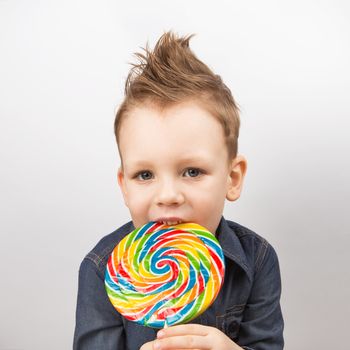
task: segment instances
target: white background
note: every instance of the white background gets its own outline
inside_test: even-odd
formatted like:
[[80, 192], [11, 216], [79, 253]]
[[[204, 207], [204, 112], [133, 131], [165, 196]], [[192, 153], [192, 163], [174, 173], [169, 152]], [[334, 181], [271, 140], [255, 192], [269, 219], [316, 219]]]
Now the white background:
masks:
[[152, 46], [163, 31], [172, 29], [180, 34], [198, 33], [191, 45], [196, 54], [223, 78], [232, 91], [242, 110], [240, 151], [250, 162], [241, 200], [226, 205], [225, 216], [254, 230], [268, 239], [278, 252], [283, 280], [282, 304], [285, 320], [286, 350], [345, 349], [348, 345], [350, 306], [349, 240], [350, 160], [349, 122], [350, 112], [350, 4], [346, 1], [191, 1], [40, 1], [0, 0], [0, 217], [0, 278], [0, 349], [15, 350], [68, 349], [72, 346], [79, 263], [101, 237], [113, 231], [130, 218], [116, 183], [116, 173], [119, 162], [113, 132], [114, 111], [122, 99], [124, 81], [135, 52], [148, 41]]

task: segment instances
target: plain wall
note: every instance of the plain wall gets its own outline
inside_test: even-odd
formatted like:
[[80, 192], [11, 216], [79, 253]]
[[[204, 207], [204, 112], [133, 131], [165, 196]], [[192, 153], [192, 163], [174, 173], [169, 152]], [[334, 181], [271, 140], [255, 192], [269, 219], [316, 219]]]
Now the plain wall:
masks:
[[129, 217], [117, 185], [116, 174], [119, 163], [113, 132], [114, 111], [122, 99], [124, 82], [135, 52], [149, 40], [151, 47], [165, 30], [172, 29], [180, 34], [197, 33], [190, 44], [196, 54], [224, 79], [240, 105], [242, 123], [239, 152], [248, 158], [248, 171], [242, 196], [237, 202], [226, 204], [225, 216], [254, 230], [268, 239], [278, 252], [283, 280], [282, 306], [285, 320], [285, 350], [297, 350], [345, 348], [348, 343], [350, 307], [349, 240], [350, 160], [349, 122], [350, 60], [350, 4], [346, 1], [184, 1], [40, 1], [0, 0], [0, 232], [1, 236], [0, 255], [1, 296], [0, 301], [0, 349], [15, 350], [68, 349], [72, 347], [79, 263], [101, 237], [121, 226]]

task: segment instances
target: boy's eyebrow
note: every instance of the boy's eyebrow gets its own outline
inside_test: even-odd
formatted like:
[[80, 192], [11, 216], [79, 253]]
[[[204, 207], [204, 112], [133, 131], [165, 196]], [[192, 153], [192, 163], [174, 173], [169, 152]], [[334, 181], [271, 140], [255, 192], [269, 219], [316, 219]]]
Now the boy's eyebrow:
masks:
[[[182, 158], [179, 159], [177, 163], [181, 165], [181, 164], [192, 163], [198, 163], [209, 162], [210, 160], [207, 156], [203, 155], [197, 155], [195, 156], [186, 156]], [[153, 160], [149, 161], [142, 159], [141, 160], [137, 160], [133, 161], [133, 159], [128, 165], [132, 168], [147, 168], [152, 167], [153, 164], [158, 162]]]
[[195, 162], [193, 163], [200, 162], [208, 162], [209, 160], [209, 158], [207, 156], [203, 155], [197, 155], [195, 156], [187, 156], [179, 160], [179, 163], [188, 163]]
[[133, 161], [125, 162], [124, 166], [124, 170], [126, 168], [136, 169], [143, 168], [145, 169], [151, 167], [152, 164], [149, 162], [142, 160], [138, 160], [140, 161]]

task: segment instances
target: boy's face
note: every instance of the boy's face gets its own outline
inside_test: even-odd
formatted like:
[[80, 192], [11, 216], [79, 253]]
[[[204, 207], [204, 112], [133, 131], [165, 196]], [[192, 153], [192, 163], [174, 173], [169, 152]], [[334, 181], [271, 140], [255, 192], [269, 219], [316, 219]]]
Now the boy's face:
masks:
[[134, 226], [139, 227], [150, 221], [161, 221], [171, 224], [182, 222], [195, 222], [205, 227], [210, 231], [215, 233], [223, 212], [225, 199], [235, 200], [239, 197], [246, 168], [246, 162], [244, 158], [239, 156], [229, 162], [222, 126], [217, 120], [197, 103], [193, 102], [188, 102], [172, 106], [162, 111], [154, 107], [146, 106], [136, 107], [130, 111], [123, 121], [119, 137], [119, 144], [122, 160], [122, 168], [118, 173], [118, 181], [123, 193], [125, 202], [130, 211]]

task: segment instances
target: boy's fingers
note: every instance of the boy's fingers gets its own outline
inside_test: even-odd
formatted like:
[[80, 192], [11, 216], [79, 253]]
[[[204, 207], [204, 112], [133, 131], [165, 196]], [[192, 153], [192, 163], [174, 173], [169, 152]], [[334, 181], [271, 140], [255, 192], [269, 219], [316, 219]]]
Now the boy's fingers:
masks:
[[148, 342], [144, 344], [143, 344], [139, 350], [153, 350], [154, 348], [154, 341], [150, 341], [152, 342]]
[[209, 332], [211, 328], [206, 326], [195, 324], [187, 324], [185, 325], [180, 325], [169, 327], [165, 329], [160, 330], [157, 334], [157, 338], [171, 337], [175, 336], [186, 335], [195, 335], [204, 336], [208, 335]]
[[210, 350], [211, 348], [207, 338], [202, 336], [192, 335], [182, 335], [178, 336], [171, 336], [161, 339], [157, 339], [154, 343], [154, 349], [169, 350], [176, 349], [206, 349]]

